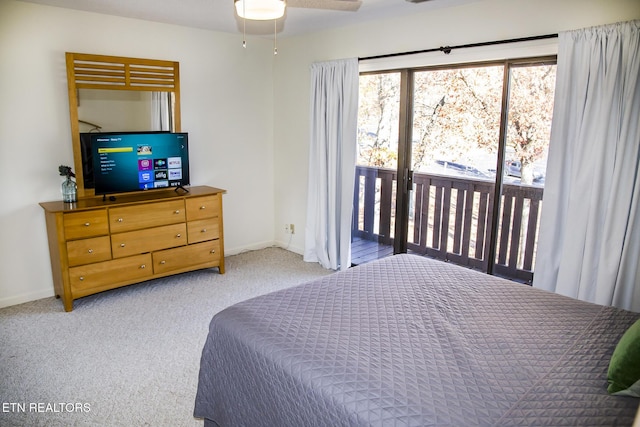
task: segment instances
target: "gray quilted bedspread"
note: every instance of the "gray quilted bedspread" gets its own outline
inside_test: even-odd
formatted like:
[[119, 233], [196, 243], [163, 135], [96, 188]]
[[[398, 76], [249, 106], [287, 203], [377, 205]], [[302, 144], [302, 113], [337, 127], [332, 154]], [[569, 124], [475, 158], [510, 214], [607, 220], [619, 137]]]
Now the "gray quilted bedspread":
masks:
[[214, 316], [203, 352], [194, 415], [224, 426], [471, 426], [530, 425], [631, 426], [638, 406], [638, 399], [607, 395], [607, 364], [619, 338], [640, 314], [575, 300], [452, 265], [412, 255], [399, 255], [323, 277], [319, 280], [236, 304]]

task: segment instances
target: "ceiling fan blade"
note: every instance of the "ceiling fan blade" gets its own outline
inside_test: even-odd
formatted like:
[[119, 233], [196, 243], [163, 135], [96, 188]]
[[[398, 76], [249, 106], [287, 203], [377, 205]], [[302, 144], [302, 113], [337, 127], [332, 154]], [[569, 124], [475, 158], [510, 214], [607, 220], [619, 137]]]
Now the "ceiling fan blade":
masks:
[[287, 7], [304, 8], [320, 9], [344, 11], [357, 11], [363, 2], [359, 0], [286, 0]]

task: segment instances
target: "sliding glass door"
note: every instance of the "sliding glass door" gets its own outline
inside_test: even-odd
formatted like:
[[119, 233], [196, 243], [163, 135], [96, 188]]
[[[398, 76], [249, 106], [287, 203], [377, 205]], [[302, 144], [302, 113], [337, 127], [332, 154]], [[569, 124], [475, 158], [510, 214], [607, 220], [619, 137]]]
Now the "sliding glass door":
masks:
[[411, 154], [411, 168], [413, 172], [413, 191], [409, 213], [409, 232], [407, 236], [407, 251], [427, 255], [463, 265], [486, 270], [488, 240], [486, 235], [491, 226], [491, 197], [494, 190], [498, 160], [502, 93], [503, 89], [504, 64], [472, 66], [462, 68], [416, 71], [413, 75], [413, 110]]
[[356, 165], [354, 203], [354, 211], [352, 223], [352, 263], [357, 264], [392, 255], [395, 233], [397, 176], [399, 137], [400, 94], [401, 72], [388, 72], [360, 76], [358, 131], [358, 149]]
[[502, 156], [502, 179], [498, 201], [495, 205], [499, 216], [494, 218], [495, 225], [492, 237], [492, 247], [491, 258], [494, 262], [489, 269], [491, 273], [526, 282], [532, 283], [543, 196], [555, 90], [556, 65], [555, 60], [523, 62], [509, 64], [508, 73], [508, 96], [506, 100], [507, 115], [504, 124]]
[[477, 269], [524, 281], [532, 279], [552, 108], [555, 77], [555, 58], [543, 58], [438, 68], [405, 70], [361, 76], [359, 127], [359, 152], [355, 186], [352, 259], [355, 264], [393, 253], [409, 252], [434, 257]]

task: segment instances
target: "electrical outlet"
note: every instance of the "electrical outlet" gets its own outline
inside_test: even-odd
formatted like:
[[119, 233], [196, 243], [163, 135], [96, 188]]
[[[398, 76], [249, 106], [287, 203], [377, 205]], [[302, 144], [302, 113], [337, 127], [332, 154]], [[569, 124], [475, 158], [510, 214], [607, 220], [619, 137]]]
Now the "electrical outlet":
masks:
[[295, 234], [295, 226], [294, 224], [290, 224], [289, 226], [290, 234]]

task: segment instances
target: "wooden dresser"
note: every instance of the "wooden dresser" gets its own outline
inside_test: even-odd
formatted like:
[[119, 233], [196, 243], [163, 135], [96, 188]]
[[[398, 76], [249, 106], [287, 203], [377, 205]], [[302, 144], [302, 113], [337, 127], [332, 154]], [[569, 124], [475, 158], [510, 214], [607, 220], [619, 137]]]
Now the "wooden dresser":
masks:
[[151, 279], [204, 268], [217, 267], [220, 274], [224, 274], [224, 253], [222, 199], [225, 190], [205, 186], [189, 187], [189, 193], [169, 190], [120, 195], [114, 200], [103, 200], [99, 197], [83, 199], [71, 204], [60, 201], [40, 203], [45, 213], [54, 285], [56, 296], [62, 298], [65, 311], [72, 311], [74, 300], [85, 296]]

